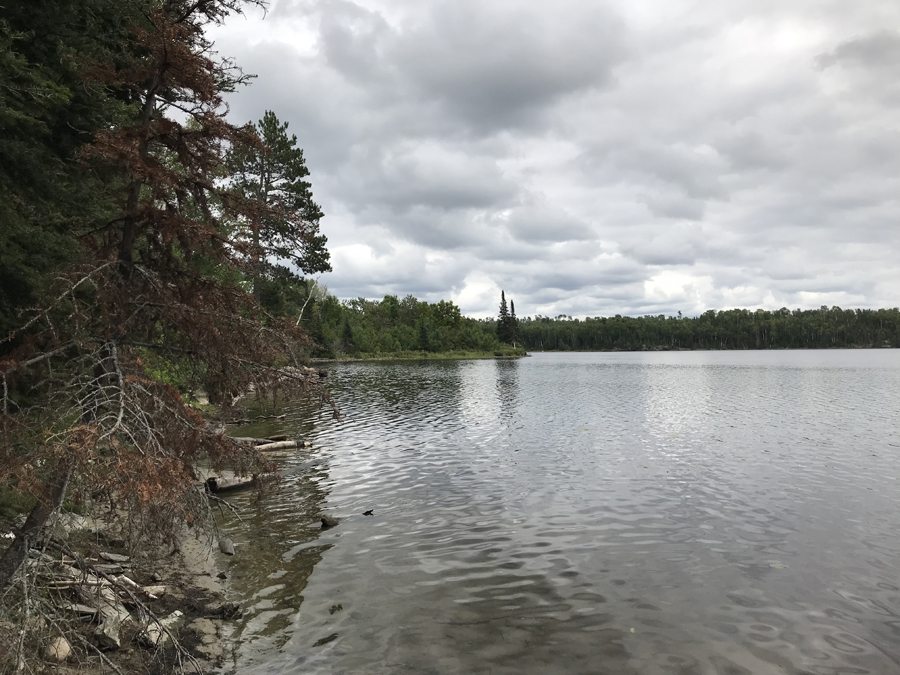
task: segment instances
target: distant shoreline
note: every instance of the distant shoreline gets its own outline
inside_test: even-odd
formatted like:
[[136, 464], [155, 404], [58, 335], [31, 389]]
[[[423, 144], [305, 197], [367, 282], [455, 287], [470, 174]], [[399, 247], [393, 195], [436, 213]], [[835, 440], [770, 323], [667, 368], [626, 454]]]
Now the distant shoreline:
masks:
[[522, 358], [528, 355], [525, 350], [510, 351], [509, 353], [497, 352], [464, 352], [460, 351], [440, 352], [404, 352], [385, 354], [364, 355], [330, 358], [311, 358], [309, 363], [332, 363], [374, 361], [457, 360], [501, 360]]
[[529, 349], [527, 353], [624, 353], [631, 352], [635, 353], [648, 352], [691, 352], [710, 351], [719, 352], [742, 351], [841, 351], [868, 350], [887, 350], [899, 348], [892, 345], [852, 345], [848, 346], [824, 347], [820, 346], [802, 347], [795, 346], [781, 347], [721, 347], [717, 348], [705, 347], [688, 348], [684, 347], [658, 347], [610, 349]]

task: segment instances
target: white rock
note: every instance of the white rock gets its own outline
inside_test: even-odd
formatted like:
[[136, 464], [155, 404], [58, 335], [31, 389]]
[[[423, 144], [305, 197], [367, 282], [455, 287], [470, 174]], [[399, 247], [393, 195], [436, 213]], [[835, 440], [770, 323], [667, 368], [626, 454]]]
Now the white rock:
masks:
[[70, 644], [64, 637], [57, 637], [49, 644], [45, 651], [45, 655], [48, 660], [54, 660], [58, 662], [63, 662], [70, 656], [72, 649]]
[[184, 614], [179, 610], [175, 610], [167, 617], [157, 622], [151, 622], [141, 634], [139, 638], [142, 644], [149, 647], [155, 647], [166, 642], [169, 638], [165, 630], [171, 630]]

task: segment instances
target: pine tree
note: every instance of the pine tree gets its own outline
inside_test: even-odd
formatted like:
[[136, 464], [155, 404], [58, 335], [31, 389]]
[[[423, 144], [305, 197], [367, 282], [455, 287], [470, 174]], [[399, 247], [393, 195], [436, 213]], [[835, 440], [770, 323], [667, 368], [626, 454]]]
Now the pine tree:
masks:
[[501, 301], [499, 315], [497, 325], [497, 334], [498, 340], [502, 343], [511, 343], [514, 337], [511, 330], [510, 316], [505, 296], [505, 292], [501, 289]]
[[[246, 230], [241, 234], [252, 243], [255, 287], [259, 286], [259, 277], [268, 273], [275, 264], [269, 258], [287, 261], [306, 274], [331, 272], [330, 255], [325, 246], [328, 239], [319, 232], [319, 222], [323, 214], [313, 198], [302, 149], [298, 148], [296, 135], [287, 135], [288, 122], [281, 123], [272, 111], [266, 111], [259, 123], [246, 125], [245, 129], [259, 139], [259, 144], [235, 145], [228, 153], [226, 163], [232, 177], [231, 186], [234, 193], [242, 198], [265, 204], [271, 209], [256, 218], [237, 222], [237, 227]], [[254, 292], [260, 297], [258, 287]]]
[[0, 556], [0, 614], [9, 595], [4, 594], [51, 514], [68, 498], [82, 502], [98, 491], [114, 494], [129, 523], [154, 523], [134, 536], [173, 535], [185, 524], [211, 523], [207, 498], [197, 484], [195, 466], [228, 466], [241, 475], [271, 470], [269, 461], [212, 430], [152, 364], [177, 363], [189, 370], [190, 388], [200, 386], [226, 404], [251, 387], [262, 393], [288, 387], [307, 390], [315, 384], [298, 369], [308, 338], [293, 323], [265, 316], [241, 284], [251, 246], [226, 227], [233, 222], [272, 222], [282, 214], [281, 206], [227, 192], [220, 187], [226, 147], [259, 146], [259, 138], [228, 123], [222, 95], [245, 78], [226, 61], [213, 60], [207, 29], [245, 5], [239, 0], [149, 0], [130, 16], [123, 16], [118, 53], [126, 63], [85, 66], [86, 89], [107, 90], [130, 102], [113, 123], [104, 124], [78, 156], [89, 171], [110, 177], [104, 191], [107, 208], [85, 214], [58, 201], [62, 221], [83, 221], [79, 255], [50, 275], [54, 284], [41, 307], [21, 316], [14, 330], [0, 337], [2, 389], [0, 412], [0, 484], [34, 496], [36, 504], [11, 544]]
[[510, 298], [510, 316], [509, 320], [510, 326], [510, 330], [512, 337], [512, 342], [514, 346], [520, 341], [519, 332], [519, 324], [516, 315], [514, 301]]

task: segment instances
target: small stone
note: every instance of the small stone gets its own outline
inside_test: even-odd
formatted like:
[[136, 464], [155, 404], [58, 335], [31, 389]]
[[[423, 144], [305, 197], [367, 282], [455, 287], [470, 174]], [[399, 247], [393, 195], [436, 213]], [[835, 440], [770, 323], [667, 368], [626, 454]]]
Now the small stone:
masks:
[[220, 551], [225, 554], [231, 556], [235, 555], [235, 550], [234, 543], [227, 537], [220, 537], [218, 543]]
[[94, 630], [94, 636], [99, 646], [104, 649], [111, 650], [116, 650], [121, 648], [120, 626], [120, 622], [106, 620]]
[[123, 573], [124, 569], [121, 565], [117, 564], [96, 564], [92, 567], [97, 571], [109, 575], [119, 575]]
[[242, 615], [241, 606], [235, 603], [227, 602], [211, 610], [210, 614], [215, 617], [227, 620], [238, 618]]
[[144, 594], [158, 598], [167, 594], [167, 587], [163, 585], [152, 585], [150, 586], [146, 586], [141, 589]]
[[154, 647], [166, 643], [168, 639], [167, 630], [171, 630], [184, 614], [179, 610], [175, 610], [167, 617], [157, 622], [151, 622], [139, 636], [140, 643], [146, 647]]
[[161, 575], [155, 572], [150, 577], [151, 581], [156, 582], [161, 582], [162, 580], [163, 579]]
[[373, 516], [374, 514], [374, 510], [368, 510], [362, 513], [365, 516]]
[[127, 556], [113, 553], [109, 552], [100, 552], [99, 556], [104, 560], [110, 563], [128, 563], [131, 559]]
[[59, 662], [63, 662], [70, 656], [72, 649], [70, 644], [64, 637], [57, 637], [49, 644], [45, 651], [45, 655], [48, 660], [53, 660]]
[[224, 572], [219, 572], [216, 577], [223, 580], [228, 578], [226, 573]]
[[31, 633], [38, 633], [44, 630], [46, 626], [46, 622], [42, 616], [32, 616], [25, 620], [24, 625], [26, 632]]
[[322, 516], [321, 519], [322, 529], [328, 529], [334, 527], [339, 524], [340, 520], [338, 518], [330, 516]]

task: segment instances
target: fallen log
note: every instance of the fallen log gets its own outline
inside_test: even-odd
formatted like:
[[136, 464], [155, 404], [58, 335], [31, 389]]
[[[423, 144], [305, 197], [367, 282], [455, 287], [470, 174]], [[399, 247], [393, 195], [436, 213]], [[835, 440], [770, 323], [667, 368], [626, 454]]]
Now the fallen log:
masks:
[[255, 448], [259, 451], [263, 452], [287, 449], [293, 449], [298, 447], [297, 441], [289, 440], [284, 441], [274, 442], [259, 445]]
[[263, 444], [269, 442], [268, 439], [251, 437], [230, 437], [230, 439], [238, 443], [254, 445], [258, 445]]
[[265, 474], [259, 474], [249, 477], [224, 478], [214, 477], [208, 478], [205, 483], [206, 489], [211, 493], [215, 494], [254, 486], [258, 484], [275, 481], [277, 477], [275, 473], [267, 473]]

